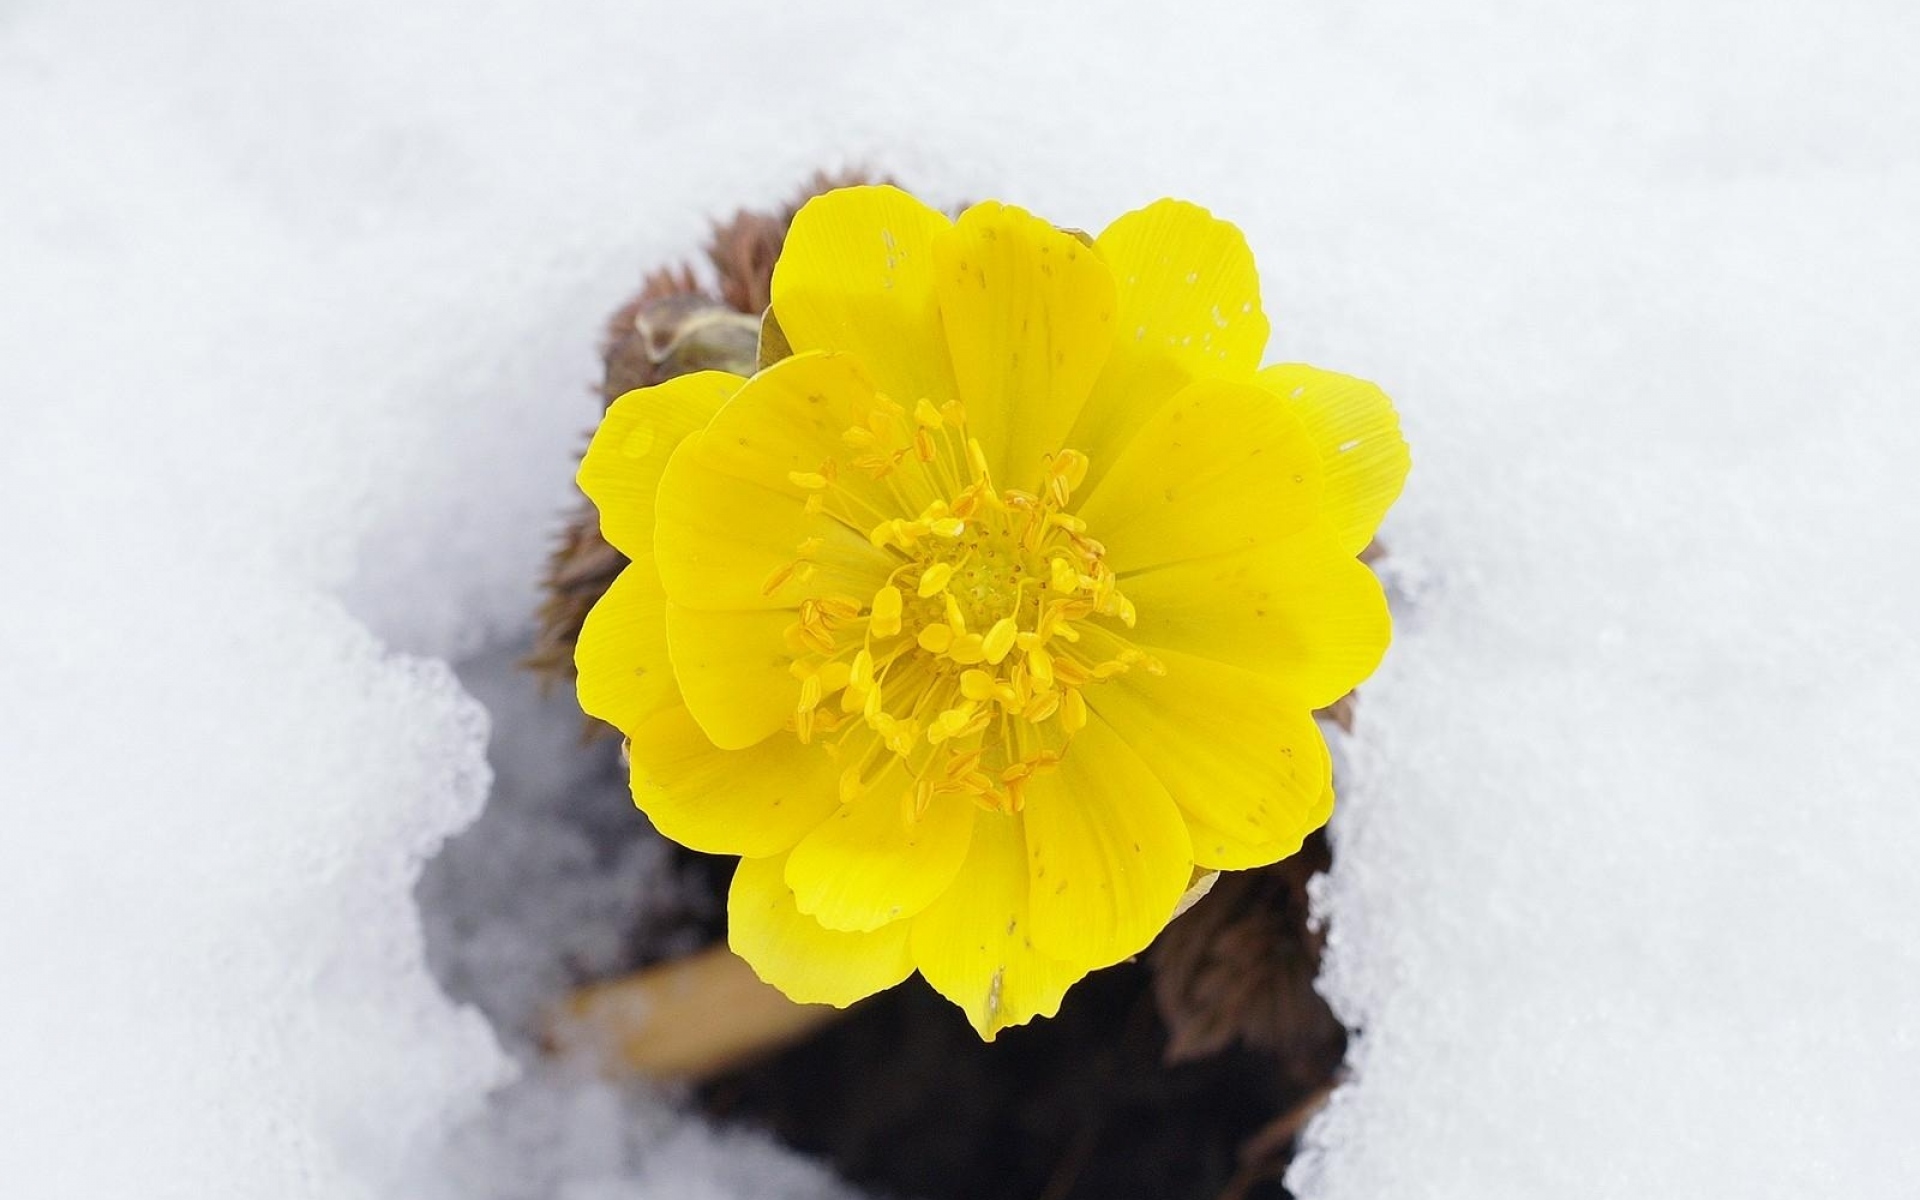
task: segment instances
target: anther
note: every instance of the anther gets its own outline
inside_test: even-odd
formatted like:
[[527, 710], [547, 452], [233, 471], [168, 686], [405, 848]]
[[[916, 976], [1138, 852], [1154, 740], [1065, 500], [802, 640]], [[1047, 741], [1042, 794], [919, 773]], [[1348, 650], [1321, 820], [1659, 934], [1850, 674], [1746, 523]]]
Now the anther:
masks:
[[772, 572], [762, 585], [762, 596], [771, 596], [782, 586], [790, 580], [800, 565], [798, 560], [788, 563]]
[[917, 595], [923, 598], [932, 597], [945, 589], [953, 573], [952, 564], [943, 562], [931, 565], [925, 569], [917, 587]]
[[1054, 591], [1064, 594], [1070, 594], [1077, 590], [1080, 585], [1080, 578], [1078, 573], [1064, 557], [1054, 557], [1050, 563], [1050, 586]]
[[979, 701], [995, 698], [997, 688], [997, 680], [988, 671], [972, 669], [962, 672], [960, 683], [962, 694], [969, 699]]
[[1031, 723], [1039, 723], [1046, 720], [1062, 707], [1062, 698], [1058, 692], [1044, 692], [1034, 696], [1021, 712], [1022, 718]]
[[1052, 690], [1055, 680], [1054, 665], [1052, 655], [1043, 646], [1035, 645], [1026, 650], [1026, 664], [1036, 689], [1043, 693]]
[[819, 609], [824, 620], [831, 624], [843, 624], [857, 617], [861, 607], [858, 600], [843, 596], [830, 596], [819, 600]]
[[995, 622], [984, 637], [982, 648], [988, 661], [996, 665], [1004, 660], [1013, 647], [1018, 630], [1013, 617], [1005, 617]]
[[872, 634], [877, 637], [891, 637], [900, 633], [903, 596], [899, 588], [889, 584], [878, 590], [873, 598], [870, 626]]
[[1074, 734], [1084, 728], [1087, 722], [1087, 711], [1084, 698], [1081, 692], [1077, 688], [1069, 690], [1064, 694], [1060, 709], [1060, 719], [1063, 730], [1069, 734]]
[[955, 736], [973, 717], [975, 706], [974, 701], [968, 700], [957, 706], [943, 711], [928, 725], [927, 738], [930, 744], [937, 745]]

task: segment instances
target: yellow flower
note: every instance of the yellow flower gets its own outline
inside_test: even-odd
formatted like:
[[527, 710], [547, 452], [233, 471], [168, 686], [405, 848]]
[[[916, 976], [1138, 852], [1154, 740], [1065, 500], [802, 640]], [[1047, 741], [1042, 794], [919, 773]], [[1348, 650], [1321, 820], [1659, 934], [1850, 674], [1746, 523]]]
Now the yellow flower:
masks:
[[1165, 199], [1122, 217], [1090, 241], [999, 203], [976, 204], [955, 222], [893, 187], [854, 187], [822, 195], [799, 212], [773, 278], [773, 313], [795, 353], [749, 379], [706, 371], [626, 395], [610, 408], [579, 472], [609, 541], [633, 561], [588, 617], [577, 651], [582, 706], [627, 734], [635, 799], [664, 835], [702, 851], [742, 856], [729, 899], [730, 944], [767, 980], [797, 1000], [845, 1005], [920, 973], [986, 1036], [1056, 1010], [1072, 982], [1143, 949], [1170, 918], [1196, 870], [1251, 868], [1284, 858], [1331, 813], [1330, 757], [1312, 715], [1370, 674], [1390, 639], [1381, 587], [1357, 557], [1400, 489], [1409, 461], [1390, 402], [1371, 384], [1297, 364], [1258, 369], [1268, 332], [1250, 252], [1238, 230], [1192, 205]]

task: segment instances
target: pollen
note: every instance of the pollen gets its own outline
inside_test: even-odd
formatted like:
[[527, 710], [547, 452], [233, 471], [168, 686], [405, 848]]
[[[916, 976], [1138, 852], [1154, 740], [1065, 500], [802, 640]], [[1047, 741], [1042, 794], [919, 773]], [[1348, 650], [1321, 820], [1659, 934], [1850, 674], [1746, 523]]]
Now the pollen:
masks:
[[[994, 813], [1020, 813], [1034, 780], [1064, 761], [1090, 717], [1086, 691], [1129, 671], [1164, 672], [1163, 664], [1126, 638], [1138, 615], [1073, 501], [1091, 465], [1085, 453], [1065, 447], [1028, 465], [1030, 488], [997, 486], [979, 442], [968, 434], [964, 408], [922, 398], [909, 409], [882, 397], [868, 420], [840, 434], [867, 480], [884, 480], [884, 493], [867, 484], [856, 497], [831, 461], [789, 477], [811, 505], [838, 518], [898, 561], [887, 583], [867, 599], [833, 595], [803, 599], [787, 640], [800, 690], [790, 727], [801, 740], [818, 746], [841, 762], [842, 797], [861, 795], [900, 764], [907, 780], [900, 798], [903, 822], [917, 822], [935, 805], [968, 801]], [[769, 596], [799, 583], [822, 546], [803, 543], [791, 568], [769, 581]], [[891, 513], [872, 498], [892, 496]]]

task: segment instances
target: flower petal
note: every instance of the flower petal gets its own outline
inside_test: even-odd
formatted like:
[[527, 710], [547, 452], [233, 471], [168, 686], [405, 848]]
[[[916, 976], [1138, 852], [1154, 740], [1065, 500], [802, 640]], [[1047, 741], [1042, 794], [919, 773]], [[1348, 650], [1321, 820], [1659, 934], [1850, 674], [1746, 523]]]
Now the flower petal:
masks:
[[1196, 865], [1216, 869], [1245, 869], [1278, 861], [1297, 850], [1304, 837], [1327, 819], [1321, 803], [1331, 784], [1331, 762], [1323, 737], [1309, 710], [1271, 680], [1227, 664], [1160, 651], [1167, 673], [1159, 677], [1140, 671], [1124, 673], [1085, 691], [1088, 707], [1139, 755], [1169, 792], [1188, 822]]
[[956, 394], [934, 287], [933, 241], [952, 221], [894, 186], [876, 185], [837, 189], [809, 200], [795, 216], [771, 278], [772, 307], [793, 351], [848, 351], [860, 359], [880, 388], [908, 406], [923, 395], [940, 404]]
[[1136, 427], [1186, 384], [1207, 377], [1244, 378], [1257, 368], [1270, 331], [1261, 307], [1257, 271], [1244, 237], [1235, 226], [1190, 203], [1165, 198], [1113, 221], [1094, 244], [1119, 285], [1115, 345], [1065, 443], [1090, 455], [1089, 481], [1098, 480]]
[[631, 735], [649, 715], [680, 701], [668, 653], [664, 596], [651, 555], [635, 559], [622, 571], [588, 613], [577, 640], [574, 657], [578, 673], [577, 692], [582, 710]]
[[796, 909], [793, 894], [784, 881], [786, 856], [742, 860], [736, 870], [728, 898], [728, 942], [733, 951], [747, 962], [760, 978], [797, 1002], [845, 1006], [902, 982], [914, 969], [908, 946], [910, 926], [904, 921], [865, 934], [828, 930]]
[[1108, 548], [1107, 563], [1122, 575], [1158, 565], [1243, 549], [1297, 532], [1315, 520], [1322, 485], [1319, 455], [1299, 418], [1268, 391], [1250, 382], [1204, 379], [1185, 387], [1136, 429], [1131, 440], [1076, 511]]
[[973, 206], [933, 243], [936, 283], [954, 374], [966, 409], [969, 434], [979, 440], [999, 485], [1037, 488], [1044, 472], [1044, 457], [1059, 450], [1111, 348], [1116, 290], [1111, 272], [1093, 250], [1024, 210], [989, 202]]
[[576, 481], [599, 510], [602, 536], [630, 559], [649, 554], [652, 550], [656, 488], [670, 456], [685, 437], [704, 426], [718, 410], [747, 380], [721, 371], [705, 371], [677, 377], [657, 385], [625, 393], [608, 408], [581, 462]]
[[1349, 553], [1356, 554], [1371, 541], [1386, 511], [1399, 496], [1410, 468], [1410, 455], [1391, 401], [1378, 387], [1366, 381], [1299, 364], [1283, 364], [1258, 372], [1258, 383], [1286, 399], [1303, 422], [1321, 457], [1325, 479], [1321, 509], [1336, 531], [1339, 544]]
[[[826, 460], [848, 452], [841, 432], [868, 419], [873, 407], [873, 385], [851, 356], [811, 354], [786, 359], [756, 376], [715, 414], [704, 430], [679, 445], [659, 482], [655, 549], [665, 593], [678, 605], [709, 610], [793, 608], [802, 597], [844, 594], [864, 599], [884, 584], [895, 560], [868, 542], [865, 524], [853, 529], [829, 512], [807, 512], [808, 490], [791, 477], [820, 473]], [[893, 503], [880, 485], [848, 468], [840, 485], [870, 504]]]
[[663, 836], [701, 852], [755, 856], [783, 853], [832, 813], [836, 803], [834, 763], [818, 746], [805, 746], [792, 737], [772, 737], [746, 750], [729, 751], [716, 748], [684, 707], [676, 705], [657, 712], [632, 733], [629, 744], [634, 800]]
[[923, 814], [914, 817], [911, 784], [903, 770], [892, 770], [864, 794], [838, 808], [795, 847], [785, 868], [800, 909], [829, 929], [868, 930], [919, 913], [948, 887], [964, 861], [978, 810], [971, 801], [959, 796], [936, 796]]
[[785, 727], [797, 711], [801, 685], [790, 672], [791, 655], [786, 648], [783, 631], [794, 619], [788, 612], [708, 612], [667, 603], [667, 640], [674, 672], [687, 708], [715, 746], [728, 751], [752, 746]]
[[1104, 723], [1091, 723], [1076, 736], [1058, 767], [1036, 774], [1028, 785], [1023, 813], [1029, 861], [1034, 944], [1043, 954], [1092, 969], [1115, 963], [1143, 949], [1168, 921], [1190, 878], [1193, 860], [1187, 827], [1165, 787], [1138, 755]]
[[1391, 638], [1391, 620], [1380, 583], [1368, 568], [1353, 558], [1323, 525], [1243, 552], [1172, 564], [1126, 578], [1122, 586], [1139, 613], [1131, 639], [1150, 651], [1170, 650], [1240, 667], [1271, 677], [1299, 703], [1314, 709], [1333, 703], [1372, 673], [1383, 656]]
[[1048, 958], [1034, 949], [1030, 917], [1027, 854], [1021, 819], [985, 813], [976, 820], [966, 859], [952, 885], [912, 922], [911, 949], [914, 961], [931, 986], [962, 1009], [980, 1036], [991, 1041], [1000, 1029], [1055, 1014], [1068, 987], [1086, 974], [1086, 969]]

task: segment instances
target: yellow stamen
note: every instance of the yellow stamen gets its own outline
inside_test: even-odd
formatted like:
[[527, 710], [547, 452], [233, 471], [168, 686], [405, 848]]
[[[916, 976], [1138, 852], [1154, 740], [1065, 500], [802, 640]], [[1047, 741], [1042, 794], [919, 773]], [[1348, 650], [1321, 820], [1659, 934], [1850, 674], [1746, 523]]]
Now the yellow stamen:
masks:
[[923, 573], [917, 588], [917, 595], [923, 598], [932, 597], [945, 589], [953, 573], [952, 563], [941, 562], [929, 566]]
[[1065, 557], [1057, 557], [1051, 560], [1049, 584], [1054, 591], [1064, 594], [1070, 594], [1077, 590], [1080, 584], [1080, 577]]
[[1035, 645], [1026, 650], [1026, 662], [1036, 688], [1043, 692], [1051, 690], [1055, 681], [1055, 676], [1052, 655], [1043, 646]]
[[762, 589], [762, 596], [771, 596], [782, 586], [790, 580], [801, 564], [797, 561], [788, 563], [772, 572], [763, 584]]
[[916, 781], [914, 787], [903, 794], [903, 823], [910, 826], [922, 818], [930, 807], [934, 793], [933, 783], [923, 778]]
[[1022, 719], [1033, 724], [1038, 724], [1046, 720], [1062, 707], [1063, 702], [1060, 694], [1056, 692], [1044, 692], [1034, 696], [1021, 711]]
[[954, 638], [946, 653], [953, 661], [966, 665], [978, 663], [986, 659], [986, 654], [983, 644], [983, 638], [978, 633], [970, 633]]
[[950, 594], [945, 597], [944, 614], [947, 624], [952, 630], [956, 636], [963, 635], [967, 632], [967, 627], [964, 614], [955, 598]]
[[969, 699], [979, 701], [995, 698], [998, 685], [993, 675], [986, 671], [977, 669], [970, 669], [962, 673], [960, 683], [962, 694]]
[[[989, 812], [1020, 812], [1033, 775], [1058, 763], [1090, 718], [1084, 689], [1126, 671], [1164, 672], [1165, 666], [1121, 635], [1138, 617], [1099, 544], [1068, 505], [1088, 474], [1086, 455], [1067, 448], [1045, 459], [1036, 490], [995, 488], [981, 443], [967, 435], [959, 405], [920, 400], [909, 410], [881, 397], [864, 424], [842, 433], [856, 467], [884, 484], [898, 506], [890, 518], [860, 499], [870, 543], [898, 558], [894, 571], [864, 606], [857, 597], [800, 590], [798, 619], [784, 631], [800, 693], [789, 725], [798, 737], [849, 757], [839, 781], [843, 801], [863, 794], [897, 756], [913, 782], [900, 792], [902, 821], [915, 822], [944, 797], [965, 797]], [[768, 592], [816, 584], [824, 538], [810, 536], [796, 546], [796, 558], [767, 577]], [[840, 496], [836, 460], [826, 459], [818, 471], [790, 475], [814, 503]], [[838, 733], [856, 719], [869, 731], [855, 740]]]
[[878, 590], [873, 598], [870, 629], [874, 636], [883, 638], [895, 636], [900, 632], [903, 601], [903, 596], [899, 588], [889, 584]]
[[989, 663], [997, 664], [1004, 660], [1013, 647], [1018, 630], [1013, 618], [1005, 617], [995, 622], [983, 639], [983, 650]]
[[1087, 722], [1087, 711], [1084, 698], [1078, 688], [1068, 690], [1064, 695], [1060, 710], [1061, 725], [1064, 731], [1071, 735], [1083, 729]]
[[938, 745], [954, 736], [969, 723], [974, 713], [975, 703], [969, 700], [953, 708], [945, 710], [928, 725], [927, 738], [931, 744]]

